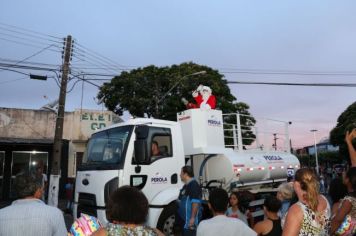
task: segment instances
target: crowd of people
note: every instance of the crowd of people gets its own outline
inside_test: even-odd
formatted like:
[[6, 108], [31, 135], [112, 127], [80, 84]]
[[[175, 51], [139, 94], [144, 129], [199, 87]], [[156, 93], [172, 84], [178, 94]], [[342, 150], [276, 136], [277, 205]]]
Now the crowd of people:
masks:
[[[176, 234], [186, 236], [195, 235], [200, 236], [231, 235], [252, 236], [256, 235], [271, 236], [295, 236], [314, 235], [318, 236], [335, 235], [356, 235], [356, 153], [351, 141], [356, 137], [356, 128], [353, 132], [347, 133], [345, 140], [348, 145], [351, 161], [351, 167], [343, 174], [342, 178], [336, 178], [331, 181], [327, 197], [320, 193], [320, 180], [315, 171], [309, 168], [302, 168], [296, 171], [294, 178], [291, 182], [281, 184], [276, 195], [272, 194], [265, 196], [265, 200], [263, 205], [264, 219], [255, 224], [252, 212], [243, 207], [241, 196], [238, 192], [231, 192], [230, 197], [225, 189], [215, 188], [210, 191], [207, 204], [212, 216], [207, 219], [202, 219], [202, 189], [194, 177], [192, 166], [182, 166], [180, 177], [184, 185], [179, 195], [175, 229], [182, 229]], [[59, 209], [46, 205], [42, 200], [44, 184], [43, 178], [38, 178], [39, 175], [24, 174], [16, 177], [15, 184], [18, 200], [14, 201], [11, 205], [0, 210], [0, 235], [14, 235], [61, 236], [65, 235], [122, 236], [127, 235], [160, 236], [165, 235], [159, 230], [145, 225], [149, 210], [149, 204], [145, 195], [135, 187], [125, 186], [119, 188], [111, 194], [107, 207], [107, 218], [110, 222], [103, 227], [99, 222], [92, 222], [83, 227], [84, 222], [79, 218], [68, 233], [65, 224], [63, 214]], [[83, 233], [86, 226], [87, 233]]]

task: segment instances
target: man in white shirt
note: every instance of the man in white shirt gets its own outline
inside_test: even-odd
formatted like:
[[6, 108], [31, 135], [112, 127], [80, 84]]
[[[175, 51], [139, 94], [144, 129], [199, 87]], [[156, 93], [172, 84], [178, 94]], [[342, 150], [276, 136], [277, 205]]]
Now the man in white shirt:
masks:
[[244, 223], [240, 220], [236, 218], [230, 218], [225, 215], [228, 205], [229, 198], [227, 193], [225, 190], [217, 188], [212, 191], [209, 196], [209, 201], [208, 205], [213, 214], [213, 218], [204, 220], [198, 225], [197, 232], [197, 236], [214, 236], [218, 235], [223, 236], [256, 236], [256, 233]]
[[43, 191], [41, 184], [33, 175], [24, 174], [16, 177], [15, 182], [15, 186], [19, 199], [13, 202], [10, 206], [0, 209], [0, 236], [4, 235], [19, 236], [66, 236], [67, 234], [64, 218], [62, 212], [57, 208], [46, 205], [41, 199], [40, 201]]

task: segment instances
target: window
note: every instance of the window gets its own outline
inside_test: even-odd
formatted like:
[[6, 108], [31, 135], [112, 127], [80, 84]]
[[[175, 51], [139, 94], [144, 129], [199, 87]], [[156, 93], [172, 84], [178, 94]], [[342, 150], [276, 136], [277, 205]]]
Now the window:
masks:
[[97, 165], [108, 164], [123, 164], [124, 159], [126, 154], [126, 150], [130, 136], [133, 126], [123, 126], [106, 130], [97, 133], [92, 136], [89, 141], [86, 152], [84, 153], [82, 165], [99, 164]]
[[151, 148], [149, 149], [150, 159], [151, 163], [160, 159], [168, 157], [172, 157], [173, 155], [172, 145], [171, 130], [167, 128], [163, 128], [151, 127], [149, 133], [149, 138], [148, 142]]
[[76, 172], [78, 170], [78, 166], [80, 166], [82, 164], [83, 156], [84, 153], [82, 152], [76, 152]]
[[42, 170], [44, 174], [47, 174], [48, 160], [48, 153], [46, 152], [30, 151], [13, 151], [12, 154], [11, 180], [10, 187], [10, 198], [15, 198], [16, 196], [14, 189], [14, 183], [16, 176], [21, 174], [28, 173], [32, 173], [32, 174], [36, 173], [37, 168], [40, 164], [43, 168]]

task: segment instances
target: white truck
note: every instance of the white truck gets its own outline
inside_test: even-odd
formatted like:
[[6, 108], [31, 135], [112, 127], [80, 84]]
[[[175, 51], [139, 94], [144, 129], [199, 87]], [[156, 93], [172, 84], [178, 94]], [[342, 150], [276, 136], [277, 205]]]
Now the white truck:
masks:
[[[234, 133], [235, 148], [226, 148], [224, 142], [223, 113], [218, 110], [212, 110], [191, 109], [182, 112], [177, 115], [178, 122], [144, 118], [138, 118], [103, 129], [93, 134], [88, 143], [86, 152], [83, 159], [83, 163], [78, 169], [75, 186], [74, 217], [79, 217], [82, 212], [98, 217], [103, 223], [107, 223], [105, 210], [110, 193], [119, 187], [125, 185], [134, 186], [142, 190], [148, 199], [150, 208], [147, 222], [148, 226], [160, 228], [167, 236], [172, 233], [176, 208], [176, 203], [182, 184], [179, 175], [182, 167], [187, 164], [193, 166], [195, 177], [202, 186], [203, 190], [203, 197], [207, 197], [209, 187], [218, 185], [229, 191], [234, 188], [247, 188], [257, 191], [266, 187], [270, 187], [280, 182], [286, 181], [288, 174], [293, 174], [300, 164], [297, 158], [290, 153], [288, 134], [286, 141], [287, 151], [264, 150], [260, 148], [253, 150], [244, 150], [242, 143], [240, 120], [240, 115], [236, 115], [237, 119], [237, 125], [233, 126]], [[151, 157], [151, 145], [154, 141], [158, 143], [161, 155]]]

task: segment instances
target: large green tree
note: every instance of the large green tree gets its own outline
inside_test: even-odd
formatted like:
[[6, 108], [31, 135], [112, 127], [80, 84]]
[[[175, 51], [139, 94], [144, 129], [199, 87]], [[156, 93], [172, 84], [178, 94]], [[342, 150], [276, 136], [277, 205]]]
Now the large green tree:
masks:
[[[138, 117], [151, 117], [168, 120], [176, 120], [177, 113], [186, 109], [181, 99], [185, 98], [193, 103], [192, 92], [201, 84], [209, 86], [212, 90], [217, 99], [217, 109], [223, 110], [223, 113], [234, 113], [238, 112], [241, 114], [250, 115], [248, 110], [250, 106], [241, 102], [237, 102], [235, 97], [231, 93], [226, 81], [218, 71], [206, 66], [200, 65], [193, 63], [184, 63], [182, 64], [163, 67], [149, 66], [132, 70], [129, 72], [123, 72], [101, 87], [97, 97], [103, 102], [108, 109], [121, 116], [124, 111], [128, 111], [131, 115]], [[242, 137], [247, 137], [251, 139], [244, 139], [244, 144], [248, 144], [252, 143], [255, 136], [250, 130], [245, 130]], [[252, 117], [247, 117], [243, 116], [241, 119], [241, 124], [246, 125], [254, 125], [256, 120]], [[234, 118], [226, 118], [229, 123], [235, 122]], [[207, 73], [194, 74], [201, 71], [205, 71]]]
[[[346, 109], [338, 118], [336, 127], [333, 128], [330, 133], [330, 140], [331, 144], [339, 146], [339, 150], [340, 156], [349, 161], [349, 156], [346, 143], [345, 142], [345, 135], [346, 131], [350, 131], [354, 128], [356, 128], [356, 102], [354, 102], [348, 107]], [[354, 141], [354, 146], [356, 147], [355, 143]]]

